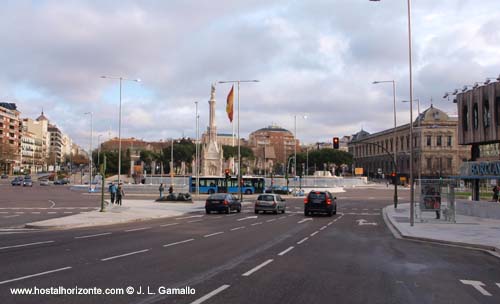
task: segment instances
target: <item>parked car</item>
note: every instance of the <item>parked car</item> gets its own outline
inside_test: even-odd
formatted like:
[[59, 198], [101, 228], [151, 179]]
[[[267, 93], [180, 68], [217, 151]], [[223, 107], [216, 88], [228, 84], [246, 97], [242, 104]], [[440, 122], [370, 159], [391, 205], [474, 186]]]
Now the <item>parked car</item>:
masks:
[[23, 184], [23, 178], [21, 177], [16, 177], [11, 181], [11, 185], [14, 186], [22, 186]]
[[33, 182], [31, 178], [25, 178], [23, 181], [23, 187], [31, 187], [33, 186]]
[[43, 179], [39, 180], [39, 182], [40, 186], [49, 186], [49, 180], [47, 179]]
[[2, 174], [1, 177], [1, 179], [8, 179], [9, 176], [6, 174]]
[[287, 195], [292, 193], [292, 189], [291, 189], [286, 186], [273, 185], [272, 187], [267, 187], [264, 192], [266, 193], [270, 193], [283, 194]]
[[313, 213], [325, 213], [329, 216], [336, 214], [337, 210], [337, 206], [336, 197], [333, 197], [331, 193], [327, 191], [316, 191], [312, 190], [307, 196], [304, 200], [304, 215], [307, 216]]
[[69, 183], [70, 182], [66, 179], [59, 179], [54, 181], [54, 185], [65, 185]]
[[215, 193], [217, 194], [212, 194], [207, 198], [205, 206], [206, 213], [209, 214], [213, 211], [222, 212], [229, 214], [232, 210], [236, 210], [238, 213], [241, 212], [241, 207], [242, 209], [241, 203], [237, 197], [231, 194], [221, 193]]
[[285, 214], [286, 206], [285, 200], [278, 194], [260, 194], [255, 202], [254, 209], [255, 214], [257, 214], [261, 211], [264, 213], [268, 211], [278, 214], [280, 212]]

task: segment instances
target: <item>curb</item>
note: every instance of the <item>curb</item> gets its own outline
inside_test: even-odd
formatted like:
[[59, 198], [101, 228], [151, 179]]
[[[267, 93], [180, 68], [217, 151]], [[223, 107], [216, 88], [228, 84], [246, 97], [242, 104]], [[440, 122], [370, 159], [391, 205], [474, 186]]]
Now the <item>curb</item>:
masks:
[[435, 239], [423, 237], [408, 236], [403, 234], [392, 221], [391, 217], [388, 216], [386, 209], [392, 207], [392, 205], [389, 205], [383, 208], [383, 217], [386, 224], [393, 234], [397, 239], [404, 239], [413, 241], [426, 242], [436, 244], [451, 246], [459, 247], [473, 250], [477, 250], [484, 251], [500, 259], [500, 248], [494, 247], [496, 246], [491, 246], [476, 244], [459, 242]]

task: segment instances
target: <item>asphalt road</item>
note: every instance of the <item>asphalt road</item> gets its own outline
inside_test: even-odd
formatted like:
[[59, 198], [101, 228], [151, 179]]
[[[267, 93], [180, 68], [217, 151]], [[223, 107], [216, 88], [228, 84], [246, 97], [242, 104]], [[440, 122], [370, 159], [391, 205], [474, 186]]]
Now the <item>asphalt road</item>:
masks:
[[10, 180], [0, 180], [0, 233], [3, 231], [15, 231], [23, 227], [26, 223], [58, 217], [66, 216], [95, 209], [100, 206], [100, 197], [70, 190], [68, 185], [60, 185], [40, 186], [36, 181], [32, 187], [10, 186]]
[[[392, 192], [385, 190], [352, 190], [339, 195], [339, 213], [333, 217], [321, 216], [303, 217], [303, 199], [289, 199], [287, 213], [283, 215], [255, 215], [250, 205], [239, 214], [211, 214], [195, 213], [175, 218], [97, 228], [65, 231], [49, 231], [0, 236], [0, 298], [3, 303], [284, 303], [500, 303], [500, 260], [483, 252], [459, 248], [395, 239], [386, 226], [381, 215], [381, 208], [392, 203]], [[103, 292], [134, 292], [130, 295], [12, 295], [13, 288], [31, 288], [32, 293], [35, 287], [40, 288], [101, 288]], [[186, 286], [195, 290], [195, 294], [171, 296], [159, 293], [169, 291], [163, 288], [180, 288]], [[409, 193], [402, 191], [400, 194], [403, 202]], [[91, 292], [83, 289], [78, 292]]]

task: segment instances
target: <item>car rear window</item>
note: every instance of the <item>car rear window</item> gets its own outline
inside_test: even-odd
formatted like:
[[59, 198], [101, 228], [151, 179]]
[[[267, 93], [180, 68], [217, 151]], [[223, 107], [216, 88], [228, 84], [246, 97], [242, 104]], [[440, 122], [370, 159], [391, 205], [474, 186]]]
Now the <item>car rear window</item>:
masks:
[[326, 199], [326, 195], [325, 193], [321, 193], [311, 192], [309, 195], [309, 199], [313, 199], [324, 200]]
[[208, 197], [209, 200], [224, 200], [226, 196], [226, 194], [213, 194]]
[[263, 201], [274, 201], [274, 196], [272, 195], [260, 195], [258, 198], [258, 200]]

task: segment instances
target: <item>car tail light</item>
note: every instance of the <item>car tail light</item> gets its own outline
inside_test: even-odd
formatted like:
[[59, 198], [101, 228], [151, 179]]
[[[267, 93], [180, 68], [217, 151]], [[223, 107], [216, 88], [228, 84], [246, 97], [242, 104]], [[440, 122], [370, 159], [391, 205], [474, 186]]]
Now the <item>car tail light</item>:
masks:
[[332, 203], [331, 199], [327, 199], [326, 202], [327, 205], [330, 205]]
[[224, 200], [223, 204], [226, 205], [228, 205], [230, 203], [226, 200]]
[[308, 198], [304, 198], [304, 204], [307, 204], [308, 202]]

